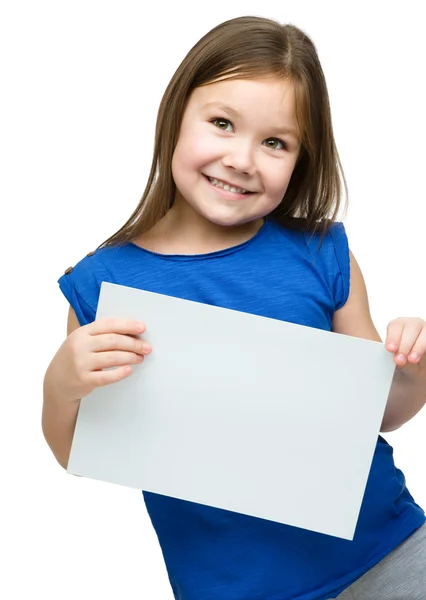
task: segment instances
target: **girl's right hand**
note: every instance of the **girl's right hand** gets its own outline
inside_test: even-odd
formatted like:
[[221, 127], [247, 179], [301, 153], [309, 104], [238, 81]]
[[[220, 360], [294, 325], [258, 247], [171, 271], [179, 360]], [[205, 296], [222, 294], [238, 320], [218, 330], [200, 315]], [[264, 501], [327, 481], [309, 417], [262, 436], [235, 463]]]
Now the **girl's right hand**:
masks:
[[[150, 345], [137, 337], [145, 332], [145, 325], [133, 320], [114, 318], [103, 318], [78, 328], [70, 333], [54, 357], [49, 368], [62, 397], [72, 401], [77, 401], [87, 395], [97, 387], [108, 385], [121, 380], [130, 375], [132, 371], [131, 365], [141, 363], [146, 355], [152, 351]], [[104, 372], [104, 368], [118, 367]]]

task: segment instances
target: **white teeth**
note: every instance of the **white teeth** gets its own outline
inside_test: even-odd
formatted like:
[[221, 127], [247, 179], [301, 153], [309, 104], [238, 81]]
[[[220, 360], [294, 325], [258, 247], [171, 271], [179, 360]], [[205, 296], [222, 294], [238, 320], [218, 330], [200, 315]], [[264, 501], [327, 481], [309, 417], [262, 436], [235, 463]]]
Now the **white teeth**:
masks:
[[224, 183], [220, 180], [216, 179], [217, 178], [208, 177], [209, 181], [214, 185], [222, 188], [226, 191], [230, 191], [233, 193], [239, 193], [241, 194], [248, 193], [248, 191], [242, 188], [238, 188]]

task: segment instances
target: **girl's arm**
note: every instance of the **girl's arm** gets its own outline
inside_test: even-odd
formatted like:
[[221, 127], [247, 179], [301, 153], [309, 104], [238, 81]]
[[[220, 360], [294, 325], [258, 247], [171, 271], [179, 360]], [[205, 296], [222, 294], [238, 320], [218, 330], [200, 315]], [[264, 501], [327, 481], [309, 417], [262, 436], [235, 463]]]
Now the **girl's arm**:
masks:
[[[61, 397], [61, 390], [57, 388], [54, 370], [54, 361], [52, 360], [45, 374], [43, 385], [43, 397], [42, 428], [44, 436], [55, 457], [61, 466], [65, 469], [67, 468], [76, 422], [80, 404], [80, 400], [70, 401]], [[70, 306], [68, 318], [67, 336], [80, 326], [74, 311]]]
[[74, 310], [70, 307], [69, 312], [67, 337], [52, 360], [46, 372], [43, 386], [44, 396], [42, 420], [42, 429], [47, 442], [61, 466], [66, 469], [68, 462], [81, 399], [98, 387], [112, 384], [132, 375], [132, 366], [143, 362], [145, 356], [151, 352], [151, 346], [140, 337], [145, 331], [145, 325], [132, 319], [116, 318], [104, 318], [80, 327]]
[[[332, 331], [338, 333], [379, 342], [383, 342], [372, 321], [370, 313], [367, 293], [364, 279], [359, 266], [351, 251], [350, 253], [350, 291], [348, 299], [344, 306], [335, 312], [333, 319]], [[412, 377], [407, 375], [396, 361], [397, 367], [392, 383], [380, 431], [385, 432], [396, 430], [416, 415], [426, 403], [426, 382], [423, 377]]]

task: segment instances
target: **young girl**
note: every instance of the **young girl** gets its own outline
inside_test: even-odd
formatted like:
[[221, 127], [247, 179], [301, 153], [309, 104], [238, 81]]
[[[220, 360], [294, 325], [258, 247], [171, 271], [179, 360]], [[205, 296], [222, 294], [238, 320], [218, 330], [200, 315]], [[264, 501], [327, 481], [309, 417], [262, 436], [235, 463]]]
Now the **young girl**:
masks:
[[[349, 247], [343, 223], [337, 221], [343, 177], [333, 136], [327, 89], [314, 45], [300, 29], [262, 18], [244, 17], [225, 22], [206, 34], [191, 50], [173, 76], [159, 108], [152, 167], [144, 196], [124, 227], [58, 279], [69, 304], [68, 336], [50, 363], [44, 379], [43, 432], [60, 465], [67, 466], [80, 399], [96, 387], [107, 385], [131, 375], [131, 364], [140, 363], [151, 350], [141, 335], [146, 325], [122, 319], [94, 320], [102, 280], [381, 342], [371, 319], [363, 277]], [[394, 466], [391, 446], [379, 435], [353, 542], [290, 526], [144, 491], [146, 505], [160, 542], [175, 598], [182, 600], [312, 600], [338, 599], [410, 600], [426, 598], [426, 515], [407, 490], [402, 472]], [[397, 366], [380, 432], [396, 430], [420, 410], [426, 398], [426, 326], [421, 318], [401, 318], [390, 322], [385, 343]]]

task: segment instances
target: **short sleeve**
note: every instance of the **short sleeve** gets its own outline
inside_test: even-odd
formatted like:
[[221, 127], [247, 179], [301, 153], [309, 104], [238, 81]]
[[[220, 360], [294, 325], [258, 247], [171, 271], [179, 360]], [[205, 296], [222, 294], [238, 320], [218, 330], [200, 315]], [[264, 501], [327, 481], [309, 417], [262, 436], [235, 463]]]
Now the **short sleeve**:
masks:
[[100, 291], [100, 278], [97, 273], [96, 264], [92, 256], [87, 256], [78, 263], [74, 267], [70, 267], [58, 280], [60, 288], [64, 295], [75, 312], [80, 325], [85, 325], [95, 320]]
[[334, 250], [334, 254], [332, 264], [332, 288], [335, 306], [336, 311], [345, 304], [349, 296], [350, 282], [350, 267], [349, 246], [346, 231], [343, 222], [334, 222], [330, 229], [330, 235]]

